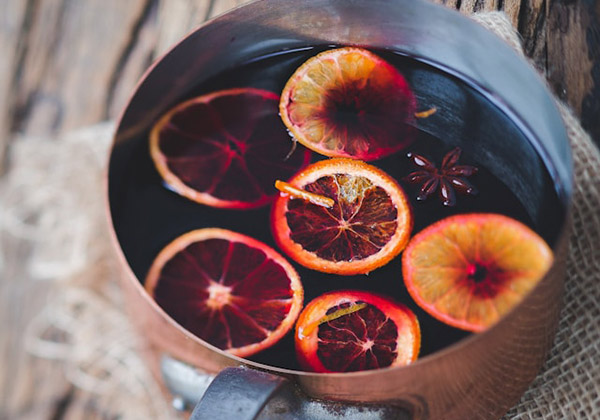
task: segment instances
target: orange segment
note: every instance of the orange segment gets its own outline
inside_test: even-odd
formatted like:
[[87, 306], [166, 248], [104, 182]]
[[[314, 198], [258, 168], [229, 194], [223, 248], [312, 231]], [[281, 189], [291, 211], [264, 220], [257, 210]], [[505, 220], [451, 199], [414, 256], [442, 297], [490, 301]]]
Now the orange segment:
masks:
[[170, 188], [181, 195], [200, 203], [216, 207], [244, 209], [262, 206], [270, 202], [276, 194], [273, 184], [276, 179], [287, 179], [308, 163], [311, 153], [303, 147], [288, 156], [291, 145], [285, 127], [281, 124], [277, 107], [279, 96], [264, 90], [249, 88], [238, 88], [215, 92], [191, 99], [180, 104], [165, 114], [154, 126], [150, 135], [150, 152], [156, 168]]
[[424, 299], [431, 302], [437, 302], [447, 294], [455, 289], [456, 285], [464, 275], [464, 270], [460, 268], [448, 267], [439, 266], [441, 267], [417, 267], [415, 270], [415, 276], [418, 276], [422, 285], [421, 292]]
[[155, 259], [146, 277], [145, 288], [163, 310], [188, 331], [209, 343], [232, 354], [242, 357], [251, 355], [272, 345], [287, 333], [293, 325], [301, 309], [303, 300], [303, 289], [297, 273], [285, 259], [267, 245], [244, 235], [223, 229], [209, 228], [189, 232], [177, 238], [163, 249]]
[[414, 140], [414, 126], [415, 98], [405, 79], [395, 68], [380, 57], [363, 48], [347, 47], [323, 52], [310, 59], [297, 69], [284, 88], [279, 105], [281, 118], [296, 140], [310, 149], [327, 156], [336, 157], [349, 157], [364, 160], [372, 160], [381, 158], [404, 148]]
[[453, 268], [466, 269], [468, 262], [466, 254], [469, 251], [461, 249], [459, 245], [447, 236], [439, 235], [441, 236], [432, 237], [429, 242], [415, 245], [418, 249], [414, 254], [415, 261], [414, 266], [420, 268]]
[[452, 326], [473, 331], [484, 330], [513, 308], [533, 288], [551, 266], [553, 259], [552, 252], [544, 240], [529, 228], [516, 220], [497, 214], [465, 214], [446, 218], [428, 227], [413, 237], [407, 247], [402, 258], [404, 282], [413, 299], [431, 315]]
[[299, 362], [307, 370], [318, 372], [344, 372], [374, 369], [395, 366], [404, 366], [416, 360], [420, 349], [421, 338], [419, 324], [416, 317], [408, 308], [389, 299], [368, 292], [347, 290], [327, 293], [318, 297], [309, 303], [299, 316], [296, 326], [295, 344]]
[[334, 200], [334, 206], [328, 208], [302, 200], [292, 199], [286, 195], [280, 195], [274, 204], [271, 215], [272, 230], [276, 241], [283, 251], [300, 264], [315, 270], [346, 275], [366, 273], [387, 263], [404, 249], [409, 238], [413, 223], [412, 212], [405, 194], [395, 180], [379, 169], [360, 161], [348, 159], [331, 159], [318, 162], [310, 166], [289, 181], [293, 187]]

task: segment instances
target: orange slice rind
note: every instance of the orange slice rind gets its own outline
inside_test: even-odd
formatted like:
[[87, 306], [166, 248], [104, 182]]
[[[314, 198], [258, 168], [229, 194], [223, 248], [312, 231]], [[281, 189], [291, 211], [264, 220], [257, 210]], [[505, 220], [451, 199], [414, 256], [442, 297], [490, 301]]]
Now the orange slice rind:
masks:
[[161, 308], [177, 323], [197, 337], [233, 355], [247, 357], [271, 346], [283, 337], [294, 325], [303, 303], [303, 288], [297, 273], [291, 265], [276, 251], [259, 241], [239, 233], [217, 228], [208, 228], [191, 231], [178, 237], [165, 247], [156, 257], [146, 277], [145, 288]]
[[361, 274], [367, 273], [386, 264], [401, 252], [407, 244], [413, 225], [412, 210], [405, 193], [395, 180], [378, 168], [357, 160], [339, 158], [320, 161], [311, 165], [289, 180], [289, 184], [298, 189], [307, 191], [334, 200], [335, 204], [329, 208], [281, 195], [276, 200], [271, 211], [271, 226], [276, 243], [288, 256], [306, 267], [319, 271], [344, 275]]
[[377, 55], [363, 48], [345, 47], [323, 52], [309, 59], [296, 70], [284, 87], [279, 106], [281, 118], [295, 139], [308, 148], [323, 155], [333, 157], [348, 157], [367, 161], [381, 158], [405, 148], [414, 140], [415, 98], [405, 79], [396, 68]]
[[295, 343], [298, 360], [302, 367], [310, 371], [321, 372], [346, 372], [408, 365], [417, 359], [421, 342], [421, 335], [418, 320], [412, 311], [405, 306], [389, 299], [369, 292], [345, 290], [327, 293], [316, 298], [309, 303], [300, 314], [296, 326]]
[[287, 179], [308, 163], [310, 159], [310, 152], [303, 147], [290, 152], [289, 136], [278, 115], [279, 95], [265, 90], [252, 88], [235, 88], [213, 92], [184, 101], [165, 113], [154, 125], [150, 134], [150, 155], [157, 170], [170, 190], [199, 203], [218, 208], [246, 209], [259, 207], [270, 203], [278, 192], [272, 187], [276, 179]]

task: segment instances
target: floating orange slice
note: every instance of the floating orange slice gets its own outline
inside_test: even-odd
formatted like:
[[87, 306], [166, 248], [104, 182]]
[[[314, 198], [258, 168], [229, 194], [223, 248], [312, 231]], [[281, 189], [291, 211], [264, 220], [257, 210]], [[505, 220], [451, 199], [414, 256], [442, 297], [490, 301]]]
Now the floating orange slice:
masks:
[[551, 266], [553, 259], [552, 251], [542, 238], [525, 225], [506, 216], [495, 214], [465, 214], [446, 218], [428, 227], [413, 237], [403, 254], [402, 261], [404, 281], [409, 292], [418, 305], [434, 317], [454, 327], [472, 331], [481, 331], [492, 325], [518, 303], [531, 291]]
[[337, 291], [325, 294], [311, 301], [301, 313], [297, 321], [295, 338], [297, 357], [302, 367], [308, 370], [318, 372], [344, 372], [366, 370], [395, 366], [404, 366], [416, 360], [420, 349], [420, 328], [416, 317], [408, 308], [389, 299], [368, 292], [358, 291]]
[[415, 133], [413, 126], [416, 106], [415, 98], [405, 79], [397, 69], [380, 57], [362, 48], [346, 47], [323, 52], [311, 58], [296, 70], [285, 86], [281, 96], [280, 113], [284, 123], [297, 141], [310, 149], [324, 155], [334, 157], [349, 157], [367, 161], [381, 158], [404, 148], [413, 141]]
[[241, 357], [252, 355], [272, 345], [287, 333], [293, 325], [302, 307], [303, 299], [303, 290], [298, 274], [284, 258], [265, 244], [244, 235], [223, 229], [210, 228], [192, 231], [177, 238], [163, 249], [155, 259], [148, 273], [145, 283], [145, 288], [161, 307], [179, 324], [198, 337], [219, 348]]
[[407, 244], [413, 225], [412, 211], [405, 193], [395, 180], [378, 168], [357, 160], [340, 158], [320, 161], [309, 166], [290, 180], [286, 186], [290, 190], [297, 189], [333, 200], [333, 205], [318, 204], [312, 199], [296, 198], [283, 192], [274, 203], [271, 215], [272, 230], [277, 243], [286, 254], [299, 263], [314, 270], [345, 275], [367, 273], [387, 263], [401, 252]]
[[278, 115], [279, 95], [264, 90], [249, 88], [238, 88], [215, 92], [183, 102], [165, 114], [154, 126], [150, 135], [150, 153], [157, 169], [170, 189], [194, 201], [215, 207], [244, 209], [262, 206], [270, 202], [276, 193], [273, 184], [276, 179], [287, 179], [309, 162], [310, 152], [304, 148], [298, 149], [288, 157], [290, 146], [289, 136]]

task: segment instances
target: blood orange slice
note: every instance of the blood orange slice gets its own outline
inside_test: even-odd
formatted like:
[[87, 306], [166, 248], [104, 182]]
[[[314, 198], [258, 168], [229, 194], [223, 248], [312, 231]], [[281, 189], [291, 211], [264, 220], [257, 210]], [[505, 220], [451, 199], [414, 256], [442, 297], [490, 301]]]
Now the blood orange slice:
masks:
[[150, 153], [157, 169], [170, 189], [194, 201], [216, 207], [245, 209], [261, 206], [270, 202], [276, 192], [273, 185], [275, 179], [286, 179], [308, 163], [311, 153], [304, 148], [298, 149], [287, 158], [291, 145], [288, 134], [278, 115], [278, 95], [264, 90], [249, 88], [239, 88], [215, 92], [183, 102], [165, 114], [154, 126], [150, 135]]
[[346, 372], [407, 365], [417, 359], [420, 347], [420, 328], [416, 317], [408, 308], [391, 300], [364, 291], [337, 291], [325, 294], [311, 301], [302, 312], [297, 321], [295, 338], [297, 357], [303, 368], [317, 372]]
[[546, 242], [528, 227], [514, 219], [498, 214], [465, 214], [446, 218], [428, 227], [413, 237], [404, 252], [402, 260], [404, 281], [410, 294], [421, 307], [434, 317], [452, 326], [471, 331], [481, 331], [493, 324], [517, 304], [541, 279], [552, 264], [553, 254]]
[[303, 300], [303, 290], [298, 274], [284, 258], [265, 244], [244, 235], [223, 229], [209, 228], [189, 232], [177, 238], [163, 249], [155, 259], [147, 275], [145, 287], [161, 308], [183, 327], [200, 338], [219, 348], [241, 357], [249, 356], [272, 345], [288, 332], [294, 323], [301, 309]]
[[407, 244], [413, 224], [412, 212], [406, 195], [396, 181], [378, 168], [357, 160], [339, 158], [320, 161], [311, 165], [290, 180], [288, 186], [333, 200], [333, 206], [327, 207], [310, 200], [294, 199], [288, 194], [281, 194], [274, 203], [271, 215], [272, 230], [277, 243], [285, 253], [299, 263], [314, 270], [345, 275], [367, 273], [387, 263], [401, 252]]
[[363, 160], [372, 160], [381, 158], [404, 148], [412, 142], [415, 134], [414, 123], [416, 104], [415, 98], [402, 74], [385, 60], [365, 49], [346, 47], [323, 52], [311, 58], [296, 70], [285, 86], [281, 96], [280, 113], [284, 123], [296, 139], [308, 148], [326, 156], [337, 157], [350, 157]]

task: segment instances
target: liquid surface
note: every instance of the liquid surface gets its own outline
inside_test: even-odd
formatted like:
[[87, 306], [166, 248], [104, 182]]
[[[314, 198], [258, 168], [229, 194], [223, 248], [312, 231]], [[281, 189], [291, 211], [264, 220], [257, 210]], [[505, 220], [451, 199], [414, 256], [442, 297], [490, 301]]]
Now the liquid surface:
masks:
[[[372, 163], [399, 181], [411, 200], [414, 211], [414, 234], [434, 222], [449, 215], [472, 212], [494, 212], [510, 216], [530, 226], [552, 244], [557, 235], [562, 215], [552, 184], [539, 158], [526, 146], [518, 150], [501, 144], [520, 144], [524, 139], [507, 117], [475, 91], [431, 67], [388, 52], [381, 54], [401, 70], [415, 92], [419, 110], [437, 107], [437, 113], [426, 119], [417, 121], [418, 129], [416, 141], [405, 150]], [[246, 211], [218, 209], [197, 204], [167, 189], [150, 159], [147, 133], [123, 144], [117, 145], [111, 157], [109, 188], [112, 216], [117, 236], [127, 260], [136, 276], [143, 280], [154, 258], [166, 244], [184, 232], [205, 227], [221, 227], [249, 235], [276, 249], [269, 227], [270, 206]], [[468, 333], [441, 323], [419, 308], [410, 297], [402, 281], [401, 255], [386, 265], [366, 275], [338, 276], [308, 270], [288, 259], [298, 271], [305, 289], [305, 303], [326, 292], [343, 289], [365, 290], [386, 295], [408, 306], [416, 315], [421, 326], [422, 338], [420, 357], [433, 353], [464, 338]], [[403, 177], [418, 169], [406, 155], [408, 151], [423, 155], [439, 165], [444, 155], [458, 144], [464, 149], [460, 162], [479, 167], [479, 172], [468, 179], [480, 190], [477, 197], [458, 195], [456, 207], [444, 207], [436, 194], [423, 201], [417, 201], [418, 187], [402, 181]], [[200, 84], [180, 101], [205, 93], [227, 88], [249, 86], [279, 93], [294, 70], [318, 50], [311, 50], [271, 56], [242, 66]], [[281, 342], [249, 359], [274, 366], [298, 370], [292, 334], [288, 334]], [[324, 158], [313, 153], [313, 161]]]

